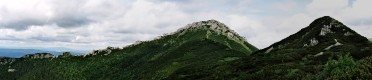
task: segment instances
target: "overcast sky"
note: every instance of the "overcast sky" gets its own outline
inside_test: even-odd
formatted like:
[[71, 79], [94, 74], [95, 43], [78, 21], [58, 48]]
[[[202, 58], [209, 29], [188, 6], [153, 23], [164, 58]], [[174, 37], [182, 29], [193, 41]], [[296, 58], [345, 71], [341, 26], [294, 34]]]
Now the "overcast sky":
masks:
[[248, 42], [259, 48], [264, 48], [296, 32], [310, 24], [314, 19], [328, 15], [342, 22], [366, 37], [372, 37], [372, 13], [371, 6], [372, 0], [0, 0], [0, 47], [63, 47], [88, 50], [104, 48], [108, 46], [115, 46], [122, 47], [138, 40], [150, 40], [163, 34], [173, 32], [182, 27], [190, 23], [205, 20], [214, 19], [224, 23], [237, 32], [246, 38]]

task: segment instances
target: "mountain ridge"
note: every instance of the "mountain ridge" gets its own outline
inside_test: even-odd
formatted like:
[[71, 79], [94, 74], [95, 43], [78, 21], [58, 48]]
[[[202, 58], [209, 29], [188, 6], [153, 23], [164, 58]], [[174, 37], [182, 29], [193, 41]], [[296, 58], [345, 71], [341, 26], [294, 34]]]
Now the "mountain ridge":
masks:
[[365, 38], [333, 18], [326, 16], [317, 19], [308, 26], [302, 29], [298, 32], [264, 49], [259, 50], [225, 25], [215, 20], [202, 21], [191, 23], [175, 32], [164, 35], [149, 41], [139, 41], [134, 44], [126, 46], [122, 48], [107, 47], [106, 49], [96, 50], [89, 54], [85, 55], [40, 59], [16, 59], [0, 58], [0, 79], [36, 79], [84, 79], [119, 79], [142, 80], [152, 80], [167, 79], [172, 80], [195, 79], [241, 79], [245, 80], [260, 79], [264, 80], [277, 79], [371, 79], [372, 77], [369, 69], [372, 68], [369, 63], [372, 61], [372, 44]]
[[[250, 46], [246, 41], [240, 40], [235, 36], [229, 36], [223, 32], [229, 31], [229, 29], [224, 27], [225, 25], [216, 21], [212, 20], [205, 21], [195, 22], [184, 27], [175, 32], [161, 36], [150, 41], [145, 41], [139, 42], [133, 45], [128, 46], [117, 52], [113, 51], [108, 51], [111, 52], [108, 56], [119, 56], [125, 54], [127, 54], [134, 57], [128, 57], [121, 61], [116, 63], [124, 66], [120, 66], [125, 68], [123, 72], [119, 72], [116, 74], [111, 74], [119, 76], [120, 74], [131, 73], [138, 73], [143, 74], [142, 79], [164, 79], [168, 77], [172, 77], [180, 78], [179, 75], [186, 75], [184, 74], [173, 75], [171, 74], [180, 72], [185, 73], [189, 73], [186, 71], [194, 71], [202, 68], [207, 69], [211, 66], [215, 66], [220, 63], [232, 61], [238, 59], [240, 59], [249, 55], [253, 52], [257, 50], [254, 46]], [[130, 74], [121, 77], [125, 78], [141, 79], [140, 75]], [[212, 30], [208, 25], [215, 25]], [[91, 79], [96, 79], [94, 75]], [[221, 30], [224, 28], [226, 31]], [[102, 54], [101, 52], [96, 54]], [[95, 75], [101, 75], [100, 73]]]
[[[214, 40], [221, 43], [226, 45], [227, 46], [231, 46], [230, 44], [224, 44], [227, 43], [229, 42], [225, 42], [222, 40], [216, 39], [215, 35], [219, 36], [219, 35], [223, 36], [227, 36], [227, 39], [235, 41], [236, 43], [240, 43], [237, 45], [242, 45], [243, 49], [238, 50], [247, 53], [251, 53], [259, 49], [257, 48], [246, 41], [246, 39], [243, 39], [245, 38], [240, 36], [233, 30], [229, 29], [229, 27], [222, 23], [216, 20], [211, 19], [213, 20], [211, 20], [195, 22], [194, 22], [183, 27], [174, 32], [166, 34], [154, 39], [160, 39], [161, 37], [173, 35], [177, 35], [177, 37], [181, 36], [187, 33], [187, 32], [191, 32], [206, 31], [206, 33], [200, 35], [204, 35], [205, 38], [208, 39]], [[250, 50], [248, 51], [244, 51], [244, 49], [246, 50]], [[231, 48], [233, 47], [229, 47]]]
[[[37, 75], [38, 71], [27, 73], [22, 73], [30, 69], [25, 69], [19, 65], [33, 65], [29, 68], [33, 70], [52, 70], [56, 68], [61, 71], [50, 71], [50, 74], [58, 74], [61, 72], [68, 72], [72, 71], [71, 74], [63, 74], [58, 76], [52, 75], [49, 79], [61, 76], [73, 75], [78, 76], [70, 79], [103, 79], [112, 78], [112, 76], [118, 76], [115, 78], [124, 79], [170, 79], [168, 78], [181, 79], [185, 77], [181, 77], [187, 75], [192, 76], [184, 73], [193, 73], [193, 71], [201, 71], [213, 73], [222, 72], [228, 70], [231, 74], [235, 68], [228, 67], [209, 71], [215, 67], [212, 66], [218, 66], [218, 65], [245, 58], [258, 49], [252, 45], [251, 45], [241, 37], [231, 30], [224, 24], [214, 20], [209, 20], [207, 21], [201, 21], [190, 24], [183, 28], [179, 29], [179, 31], [164, 35], [149, 41], [139, 41], [134, 44], [126, 46], [122, 48], [117, 48], [109, 47], [105, 49], [95, 50], [89, 54], [69, 57], [51, 58], [53, 60], [42, 59], [43, 63], [26, 63], [30, 60], [32, 62], [39, 59], [23, 59], [13, 62], [17, 64], [9, 64], [12, 65], [16, 65], [8, 68], [20, 73], [19, 75], [5, 76], [0, 76], [4, 78], [11, 79], [19, 77], [23, 77], [23, 79], [39, 79], [31, 76], [48, 76], [48, 74], [43, 74]], [[54, 64], [49, 66], [45, 68], [46, 64]], [[115, 71], [105, 71], [110, 69]], [[67, 61], [70, 63], [62, 63]], [[79, 76], [83, 74], [86, 76]], [[225, 72], [220, 74], [226, 74]], [[65, 66], [58, 66], [63, 65]]]
[[53, 51], [49, 51], [34, 49], [16, 49], [4, 48], [0, 48], [0, 54], [1, 54], [6, 57], [19, 58], [27, 54], [40, 53], [51, 53], [55, 55], [62, 53], [60, 52]]
[[[284, 47], [291, 48], [302, 48], [311, 47], [320, 44], [329, 45], [337, 43], [337, 39], [338, 41], [342, 40], [342, 42], [349, 43], [357, 43], [361, 42], [365, 44], [365, 45], [368, 44], [367, 39], [349, 28], [340, 22], [328, 16], [324, 16], [313, 21], [309, 26], [302, 29], [296, 33], [291, 35], [290, 36], [263, 49], [259, 52], [268, 52], [272, 50], [272, 48], [286, 48]], [[285, 44], [298, 44], [296, 45], [292, 45], [288, 46]]]
[[[247, 60], [241, 62], [246, 62], [250, 63], [243, 66], [249, 66], [249, 69], [242, 69], [243, 73], [249, 73], [249, 77], [246, 79], [256, 79], [254, 78], [263, 79], [322, 79], [357, 79], [355, 78], [363, 79], [367, 79], [372, 78], [371, 74], [369, 70], [364, 68], [359, 68], [362, 66], [372, 68], [363, 62], [367, 61], [371, 61], [372, 50], [372, 46], [370, 42], [364, 37], [349, 28], [340, 22], [328, 16], [324, 16], [313, 21], [310, 25], [291, 35], [267, 47], [256, 52], [252, 55]], [[356, 66], [360, 66], [352, 68], [356, 71], [347, 70], [350, 68], [345, 69], [344, 67], [352, 67], [349, 65]], [[365, 75], [358, 74], [360, 73], [367, 74]], [[293, 74], [300, 74], [298, 75], [291, 75]]]
[[19, 58], [27, 54], [40, 53], [50, 53], [54, 55], [59, 55], [63, 53], [64, 52], [70, 52], [76, 55], [77, 54], [87, 53], [89, 51], [81, 50], [77, 50], [66, 48], [61, 47], [45, 48], [33, 48], [29, 47], [31, 48], [0, 48], [0, 52], [1, 56], [11, 57], [15, 58]]

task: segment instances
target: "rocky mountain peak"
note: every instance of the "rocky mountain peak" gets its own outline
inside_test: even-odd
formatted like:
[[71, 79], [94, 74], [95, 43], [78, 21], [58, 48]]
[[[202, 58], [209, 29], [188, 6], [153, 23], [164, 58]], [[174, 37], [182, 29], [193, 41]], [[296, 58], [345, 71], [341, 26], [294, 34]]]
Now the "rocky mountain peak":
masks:
[[304, 28], [299, 32], [298, 33], [300, 34], [295, 34], [301, 36], [303, 40], [304, 39], [308, 40], [311, 42], [317, 42], [313, 40], [320, 39], [329, 39], [327, 40], [332, 41], [335, 39], [339, 39], [348, 40], [348, 38], [355, 37], [364, 38], [364, 37], [360, 35], [353, 30], [348, 27], [342, 23], [337, 20], [333, 18], [328, 16], [324, 16], [324, 17], [319, 18], [312, 22], [308, 27]]
[[[330, 46], [333, 46], [329, 48], [333, 48], [335, 46], [340, 46], [334, 44], [344, 44], [353, 45], [355, 43], [368, 43], [367, 39], [337, 20], [329, 16], [325, 16], [315, 20], [308, 26], [302, 29], [298, 32], [262, 50], [264, 50], [264, 51], [289, 48], [322, 48], [318, 50], [323, 50], [323, 48], [326, 48]], [[358, 46], [360, 45], [356, 45], [354, 46]], [[330, 49], [325, 49], [328, 50]]]
[[179, 33], [183, 34], [184, 33], [188, 31], [205, 30], [211, 30], [217, 33], [218, 34], [220, 34], [228, 36], [230, 38], [238, 40], [246, 40], [242, 38], [244, 37], [240, 37], [234, 30], [229, 29], [229, 27], [222, 23], [216, 20], [212, 20], [214, 19], [211, 20], [195, 22], [192, 23], [187, 25], [185, 27], [178, 29], [176, 32], [168, 34], [171, 35]]
[[357, 34], [357, 33], [337, 20], [329, 16], [326, 16], [319, 18], [312, 22], [309, 26], [309, 28], [313, 28], [310, 30], [316, 30], [317, 34], [320, 36], [326, 36], [330, 34], [343, 34], [345, 36], [351, 36], [355, 34]]
[[214, 20], [208, 20], [206, 21], [194, 22], [185, 26], [185, 27], [179, 29], [178, 31], [190, 30], [205, 29], [210, 29], [215, 31], [222, 32], [231, 31], [225, 24], [218, 22], [220, 21]]

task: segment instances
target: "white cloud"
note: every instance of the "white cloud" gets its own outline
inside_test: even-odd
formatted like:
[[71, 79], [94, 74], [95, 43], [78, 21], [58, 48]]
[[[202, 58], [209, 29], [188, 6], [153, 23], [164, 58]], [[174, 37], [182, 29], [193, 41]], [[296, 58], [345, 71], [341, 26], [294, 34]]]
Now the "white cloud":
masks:
[[[150, 40], [155, 37], [163, 34], [172, 32], [190, 23], [203, 20], [215, 19], [226, 24], [241, 35], [245, 37], [251, 43], [259, 48], [263, 48], [288, 36], [307, 26], [315, 19], [322, 16], [329, 15], [341, 21], [362, 34], [366, 36], [372, 37], [368, 30], [371, 30], [371, 25], [372, 11], [368, 10], [371, 0], [355, 0], [351, 7], [347, 0], [313, 0], [310, 4], [298, 3], [301, 1], [291, 0], [285, 0], [277, 2], [267, 2], [260, 0], [236, 0], [232, 1], [218, 0], [186, 0], [182, 1], [166, 0], [85, 0], [80, 1], [72, 0], [16, 0], [0, 0], [0, 34], [0, 45], [11, 46], [34, 46], [38, 47], [42, 46], [49, 47], [66, 47], [78, 49], [97, 49], [104, 48], [108, 46], [123, 46], [134, 42], [137, 40]], [[267, 8], [267, 5], [273, 5], [274, 8]]]
[[308, 5], [307, 6], [307, 10], [310, 15], [319, 16], [330, 15], [339, 13], [341, 9], [347, 8], [348, 6], [348, 0], [312, 0], [312, 2]]
[[349, 0], [313, 0], [307, 7], [307, 15], [313, 18], [324, 16], [328, 15], [329, 16], [333, 17], [338, 20], [342, 22], [346, 25], [360, 33], [364, 36], [368, 37], [372, 37], [369, 30], [371, 30], [372, 28], [372, 19], [372, 11], [370, 11], [370, 4], [368, 3], [372, 3], [372, 1], [370, 0], [351, 0], [354, 2], [350, 3], [349, 4]]
[[[41, 1], [31, 1], [30, 4], [24, 3], [21, 1], [7, 2], [9, 1], [2, 1], [4, 5], [0, 7], [0, 10], [9, 10], [8, 13], [0, 13], [1, 16], [8, 16], [7, 18], [2, 17], [0, 23], [5, 24], [15, 22], [21, 22], [28, 19], [41, 21], [42, 24], [32, 23], [27, 25], [21, 28], [27, 27], [27, 29], [22, 30], [12, 27], [0, 26], [0, 31], [8, 34], [1, 34], [0, 38], [7, 41], [12, 40], [19, 43], [15, 45], [21, 45], [20, 43], [28, 44], [32, 46], [40, 46], [33, 43], [43, 44], [47, 44], [51, 46], [64, 46], [60, 43], [72, 44], [70, 46], [64, 45], [65, 46], [81, 49], [96, 49], [103, 48], [107, 46], [123, 46], [124, 44], [131, 43], [137, 40], [149, 40], [164, 33], [176, 30], [179, 27], [186, 25], [186, 23], [188, 16], [183, 12], [173, 3], [168, 2], [156, 3], [145, 0], [139, 0], [126, 5], [124, 5], [118, 1], [102, 1], [98, 0], [84, 1], [73, 1], [69, 2], [49, 0], [47, 1], [39, 0]], [[59, 21], [68, 20], [63, 18], [77, 18], [81, 17], [90, 20], [86, 25], [81, 25], [71, 28], [66, 28], [60, 25], [58, 25]], [[18, 16], [23, 13], [28, 13], [23, 16], [16, 18], [12, 18]], [[27, 4], [28, 5], [22, 6], [23, 4]], [[50, 21], [50, 24], [45, 22]], [[40, 8], [44, 9], [37, 10]], [[47, 7], [46, 9], [42, 8]]]
[[294, 10], [297, 6], [298, 7], [299, 4], [293, 1], [283, 1], [285, 2], [275, 4], [274, 7], [282, 11], [285, 11], [286, 12]]

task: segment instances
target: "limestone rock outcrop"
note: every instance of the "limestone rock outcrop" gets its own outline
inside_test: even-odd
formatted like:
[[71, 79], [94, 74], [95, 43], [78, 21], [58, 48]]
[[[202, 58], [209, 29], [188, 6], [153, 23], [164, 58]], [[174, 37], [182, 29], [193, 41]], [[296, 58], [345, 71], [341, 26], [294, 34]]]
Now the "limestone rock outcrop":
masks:
[[22, 58], [26, 58], [37, 59], [49, 58], [53, 58], [55, 56], [53, 54], [47, 53], [36, 53], [34, 54], [28, 54], [22, 57]]

